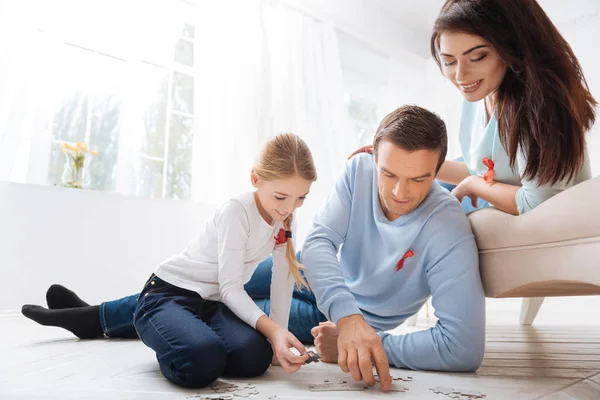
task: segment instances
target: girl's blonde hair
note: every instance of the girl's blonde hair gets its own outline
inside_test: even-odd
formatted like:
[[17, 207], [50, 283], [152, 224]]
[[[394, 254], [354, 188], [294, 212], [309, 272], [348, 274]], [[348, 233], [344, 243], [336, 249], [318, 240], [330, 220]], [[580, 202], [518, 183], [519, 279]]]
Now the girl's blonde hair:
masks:
[[[315, 181], [317, 178], [316, 170], [310, 149], [302, 139], [296, 135], [291, 133], [281, 133], [269, 140], [264, 147], [256, 164], [253, 169], [259, 178], [268, 181], [287, 178], [297, 175], [306, 180]], [[297, 286], [302, 287], [309, 287], [300, 272], [302, 265], [297, 261], [294, 246], [291, 238], [287, 238], [286, 249], [286, 257], [289, 267], [289, 271], [295, 279]], [[293, 214], [291, 214], [283, 221], [284, 229], [288, 231], [292, 231], [292, 226]]]

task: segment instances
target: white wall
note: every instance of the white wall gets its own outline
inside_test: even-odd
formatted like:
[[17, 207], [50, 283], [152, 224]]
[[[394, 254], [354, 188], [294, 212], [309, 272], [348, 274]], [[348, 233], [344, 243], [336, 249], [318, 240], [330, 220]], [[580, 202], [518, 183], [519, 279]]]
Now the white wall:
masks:
[[381, 106], [383, 114], [390, 112], [399, 106], [408, 103], [422, 105], [427, 101], [428, 93], [424, 86], [428, 48], [422, 46], [423, 40], [421, 32], [416, 32], [395, 20], [392, 15], [387, 14], [380, 4], [367, 0], [285, 0], [286, 3], [332, 25], [341, 33], [339, 38], [342, 66], [345, 75], [351, 74], [351, 77], [344, 76], [344, 85], [350, 85], [355, 95], [374, 100]]
[[16, 309], [25, 303], [45, 304], [45, 291], [52, 283], [60, 283], [77, 291], [85, 301], [94, 303], [138, 292], [155, 266], [169, 256], [182, 250], [184, 245], [194, 236], [215, 207], [191, 203], [193, 202], [142, 199], [115, 194], [63, 188], [0, 182], [0, 273], [3, 283], [0, 293], [0, 310]]
[[429, 49], [422, 47], [420, 32], [416, 32], [398, 22], [375, 2], [368, 0], [283, 0], [289, 5], [326, 22], [330, 23], [338, 29], [357, 38], [369, 44], [383, 52], [391, 55], [407, 57], [426, 58]]

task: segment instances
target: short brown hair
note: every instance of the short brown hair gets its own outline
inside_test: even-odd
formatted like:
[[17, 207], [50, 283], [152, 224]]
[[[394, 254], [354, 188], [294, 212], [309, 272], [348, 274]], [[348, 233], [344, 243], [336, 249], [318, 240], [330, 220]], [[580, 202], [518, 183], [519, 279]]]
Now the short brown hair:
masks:
[[447, 134], [445, 122], [438, 115], [423, 108], [413, 105], [405, 105], [395, 110], [386, 116], [381, 122], [375, 134], [373, 144], [375, 157], [377, 157], [377, 151], [379, 142], [384, 139], [407, 151], [414, 151], [422, 149], [436, 151], [440, 154], [436, 170], [437, 173], [445, 160], [447, 152]]

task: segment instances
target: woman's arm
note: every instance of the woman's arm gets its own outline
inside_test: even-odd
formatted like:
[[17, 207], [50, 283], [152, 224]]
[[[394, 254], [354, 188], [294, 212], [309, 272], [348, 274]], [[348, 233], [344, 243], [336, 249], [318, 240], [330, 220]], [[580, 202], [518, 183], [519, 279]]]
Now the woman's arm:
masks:
[[460, 182], [452, 192], [461, 203], [465, 196], [469, 196], [476, 207], [477, 196], [503, 211], [515, 215], [519, 215], [516, 198], [516, 195], [521, 187], [512, 185], [495, 182], [489, 184], [484, 181], [483, 177], [472, 175]]
[[457, 185], [465, 179], [471, 175], [465, 163], [461, 161], [456, 161], [446, 160], [441, 167], [436, 177], [438, 180], [455, 185]]

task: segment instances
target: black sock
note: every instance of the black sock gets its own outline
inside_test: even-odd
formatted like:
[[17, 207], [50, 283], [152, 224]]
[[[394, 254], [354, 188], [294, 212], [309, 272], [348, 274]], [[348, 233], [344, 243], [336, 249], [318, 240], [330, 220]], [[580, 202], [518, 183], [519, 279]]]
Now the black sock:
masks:
[[60, 309], [82, 307], [87, 307], [90, 305], [82, 300], [72, 291], [61, 285], [54, 284], [47, 290], [46, 297], [47, 303], [49, 309]]
[[91, 339], [101, 337], [103, 333], [100, 323], [100, 306], [93, 306], [52, 310], [36, 305], [24, 305], [22, 308], [23, 315], [42, 325], [60, 327], [68, 330], [81, 339]]

